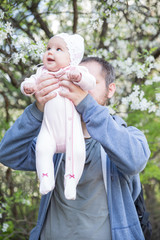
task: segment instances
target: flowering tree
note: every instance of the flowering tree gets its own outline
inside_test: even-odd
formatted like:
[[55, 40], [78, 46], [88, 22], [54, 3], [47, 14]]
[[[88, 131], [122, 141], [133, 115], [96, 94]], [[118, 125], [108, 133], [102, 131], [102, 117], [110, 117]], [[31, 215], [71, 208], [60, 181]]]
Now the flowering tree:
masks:
[[[99, 56], [104, 58], [111, 63], [115, 67], [117, 78], [116, 82], [117, 86], [117, 91], [115, 97], [111, 100], [110, 105], [111, 114], [115, 112], [125, 118], [128, 124], [136, 126], [144, 132], [147, 137], [150, 147], [152, 153], [151, 158], [145, 170], [141, 175], [145, 190], [147, 204], [152, 212], [152, 220], [154, 224], [155, 233], [153, 235], [157, 239], [156, 232], [160, 230], [159, 221], [160, 217], [155, 214], [159, 205], [160, 198], [158, 194], [160, 179], [159, 159], [160, 155], [160, 136], [159, 132], [160, 120], [160, 78], [159, 74], [160, 68], [160, 49], [159, 45], [160, 41], [160, 4], [158, 0], [103, 0], [85, 1], [73, 0], [65, 1], [35, 0], [17, 1], [13, 0], [11, 5], [7, 0], [2, 0], [0, 8], [0, 106], [0, 136], [2, 137], [8, 128], [27, 105], [31, 103], [34, 99], [23, 96], [20, 92], [19, 87], [24, 78], [31, 75], [35, 71], [37, 64], [41, 63], [41, 56], [44, 51], [47, 40], [56, 33], [64, 32], [77, 33], [81, 34], [85, 40], [85, 54], [89, 56]], [[7, 217], [5, 211], [6, 207], [1, 207], [0, 217], [3, 231], [2, 238], [8, 234], [14, 233], [14, 227], [10, 221], [13, 210], [7, 223]], [[0, 194], [3, 201], [8, 196], [15, 197], [18, 192], [12, 185], [11, 195], [3, 194], [9, 185], [4, 185]], [[34, 188], [30, 195], [37, 194], [37, 190]], [[7, 170], [10, 175], [18, 174]], [[149, 205], [155, 203], [152, 209]], [[21, 198], [21, 203], [25, 201]], [[24, 237], [25, 240], [25, 234], [22, 230]]]

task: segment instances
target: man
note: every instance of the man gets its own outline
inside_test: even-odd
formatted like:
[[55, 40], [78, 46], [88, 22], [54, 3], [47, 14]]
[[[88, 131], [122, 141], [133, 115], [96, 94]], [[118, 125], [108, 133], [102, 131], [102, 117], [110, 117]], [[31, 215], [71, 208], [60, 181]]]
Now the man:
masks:
[[127, 127], [125, 122], [117, 116], [111, 116], [108, 109], [105, 105], [108, 99], [112, 97], [115, 91], [114, 74], [113, 66], [101, 59], [92, 57], [83, 61], [81, 65], [85, 66], [96, 79], [96, 88], [88, 93], [84, 91], [79, 87], [68, 81], [65, 75], [57, 85], [57, 81], [51, 77], [45, 76], [39, 80], [38, 90], [36, 94], [36, 105], [35, 104], [29, 106], [6, 134], [0, 145], [0, 160], [3, 164], [16, 169], [35, 171], [35, 139], [40, 129], [43, 114], [42, 112], [46, 101], [56, 96], [51, 91], [60, 86], [68, 87], [69, 92], [59, 91], [60, 95], [66, 97], [72, 101], [76, 107], [77, 111], [81, 114], [83, 130], [86, 144], [86, 160], [83, 174], [77, 187], [77, 196], [76, 200], [66, 200], [63, 192], [64, 188], [63, 184], [64, 166], [64, 154], [56, 154], [54, 157], [54, 163], [56, 171], [56, 185], [54, 191], [46, 195], [42, 196], [37, 225], [32, 231], [30, 236], [30, 240], [48, 240], [63, 239], [79, 240], [83, 239], [88, 240], [144, 240], [144, 238], [138, 218], [134, 203], [140, 191], [139, 173], [143, 170], [149, 157], [150, 153], [146, 139], [142, 132], [133, 127]]

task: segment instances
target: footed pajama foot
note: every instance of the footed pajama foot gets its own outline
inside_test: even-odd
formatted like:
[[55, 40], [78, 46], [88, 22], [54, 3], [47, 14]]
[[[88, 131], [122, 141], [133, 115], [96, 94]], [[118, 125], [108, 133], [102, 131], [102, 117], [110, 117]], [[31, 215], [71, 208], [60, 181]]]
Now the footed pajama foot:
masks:
[[66, 177], [65, 180], [65, 187], [64, 194], [66, 198], [66, 199], [71, 200], [75, 200], [76, 198], [76, 181], [74, 177], [69, 178], [71, 177], [69, 176], [70, 177]]
[[49, 178], [47, 172], [45, 175], [43, 172], [42, 177], [42, 178], [40, 182], [40, 188], [39, 186], [40, 190], [40, 192], [43, 196], [44, 195], [53, 190], [55, 186], [55, 181], [56, 180], [52, 179]]

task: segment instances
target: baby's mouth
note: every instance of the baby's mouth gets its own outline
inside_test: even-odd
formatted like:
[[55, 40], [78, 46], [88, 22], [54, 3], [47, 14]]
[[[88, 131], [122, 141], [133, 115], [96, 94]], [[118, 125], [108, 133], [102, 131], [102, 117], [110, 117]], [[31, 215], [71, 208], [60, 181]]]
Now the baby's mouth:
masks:
[[47, 57], [47, 61], [52, 62], [55, 60], [49, 57], [48, 59]]

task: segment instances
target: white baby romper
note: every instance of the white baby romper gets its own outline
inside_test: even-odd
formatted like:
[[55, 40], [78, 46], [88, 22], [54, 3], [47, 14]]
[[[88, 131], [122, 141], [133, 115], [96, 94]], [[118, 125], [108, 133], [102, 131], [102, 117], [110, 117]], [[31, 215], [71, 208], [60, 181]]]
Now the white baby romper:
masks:
[[[74, 200], [76, 197], [76, 187], [80, 178], [82, 174], [85, 162], [85, 145], [83, 133], [81, 123], [81, 119], [72, 102], [66, 98], [61, 97], [58, 93], [59, 89], [56, 89], [57, 96], [49, 101], [45, 104], [43, 121], [40, 132], [37, 139], [36, 148], [36, 166], [38, 175], [40, 182], [40, 193], [45, 194], [54, 189], [55, 185], [54, 171], [53, 156], [55, 153], [59, 153], [66, 152], [65, 166], [64, 187], [64, 193], [66, 198]], [[96, 84], [95, 78], [88, 72], [87, 68], [80, 66], [75, 67], [81, 72], [82, 76], [81, 81], [75, 84], [79, 85], [83, 90], [90, 90], [94, 88]], [[43, 66], [38, 69], [36, 74], [25, 80], [24, 83], [27, 82], [37, 81], [40, 76], [45, 73], [49, 73], [56, 77], [60, 77], [65, 71], [69, 71], [71, 67], [67, 67], [56, 72], [51, 72], [46, 69]], [[21, 88], [23, 93], [23, 82]], [[62, 90], [67, 91], [67, 88]]]

